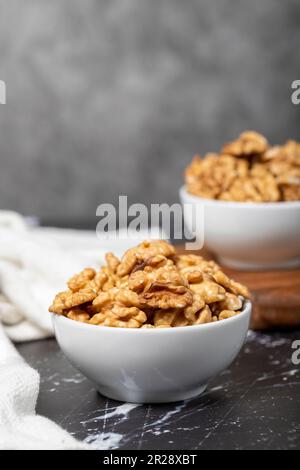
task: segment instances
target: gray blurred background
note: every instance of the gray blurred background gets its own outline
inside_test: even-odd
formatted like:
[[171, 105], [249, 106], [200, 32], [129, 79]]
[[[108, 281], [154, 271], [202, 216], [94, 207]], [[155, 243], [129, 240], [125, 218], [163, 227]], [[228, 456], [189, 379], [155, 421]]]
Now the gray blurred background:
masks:
[[0, 0], [0, 78], [7, 82], [7, 104], [0, 107], [0, 207], [39, 216], [43, 222], [70, 225], [80, 220], [93, 223], [97, 206], [102, 202], [116, 202], [119, 194], [128, 194], [130, 202], [172, 202], [177, 200], [183, 170], [195, 152], [218, 150], [222, 143], [249, 128], [261, 131], [275, 144], [289, 138], [300, 139], [299, 119], [300, 108], [291, 104], [291, 82], [300, 78], [299, 46], [300, 42], [299, 0], [118, 0]]

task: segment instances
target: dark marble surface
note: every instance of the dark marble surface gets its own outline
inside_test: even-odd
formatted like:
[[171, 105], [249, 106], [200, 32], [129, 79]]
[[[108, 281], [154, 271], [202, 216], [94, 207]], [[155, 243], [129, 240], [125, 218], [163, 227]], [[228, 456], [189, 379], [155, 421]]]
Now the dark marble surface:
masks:
[[115, 402], [99, 395], [92, 384], [72, 367], [62, 353], [54, 340], [42, 341], [19, 345], [18, 349], [27, 361], [41, 373], [41, 390], [37, 407], [37, 412], [54, 420], [78, 438], [92, 444], [99, 449], [193, 449], [300, 449], [300, 366], [292, 363], [292, 342], [300, 338], [299, 332], [265, 334], [249, 333], [246, 345], [234, 364], [211, 383], [207, 391], [200, 397], [187, 401], [165, 405], [153, 405], [139, 406]]

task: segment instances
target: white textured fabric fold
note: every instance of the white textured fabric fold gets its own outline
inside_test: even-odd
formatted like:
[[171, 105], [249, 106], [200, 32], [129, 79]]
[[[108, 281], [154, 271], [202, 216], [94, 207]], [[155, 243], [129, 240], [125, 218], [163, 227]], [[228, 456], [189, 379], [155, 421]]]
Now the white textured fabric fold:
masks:
[[83, 443], [77, 441], [69, 434], [54, 423], [46, 418], [36, 415], [35, 408], [39, 390], [39, 375], [35, 370], [28, 366], [17, 352], [4, 333], [0, 324], [0, 449], [5, 450], [59, 450], [68, 449], [73, 450], [88, 449], [90, 447]]

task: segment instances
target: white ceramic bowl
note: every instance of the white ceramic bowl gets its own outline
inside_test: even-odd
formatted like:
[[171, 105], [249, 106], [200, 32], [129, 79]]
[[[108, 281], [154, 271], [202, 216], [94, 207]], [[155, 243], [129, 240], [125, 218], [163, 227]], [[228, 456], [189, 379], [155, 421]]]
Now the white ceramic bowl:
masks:
[[[205, 247], [215, 254], [221, 263], [233, 268], [249, 270], [263, 269], [292, 268], [300, 265], [300, 202], [254, 203], [231, 202], [205, 199], [189, 194], [183, 186], [180, 190], [180, 197], [182, 204], [194, 204], [201, 205], [204, 209], [204, 239]], [[185, 218], [186, 227], [190, 230], [193, 225], [188, 211]]]
[[95, 383], [100, 393], [115, 400], [138, 403], [150, 403], [169, 402], [187, 399], [202, 393], [207, 386], [208, 381], [230, 365], [239, 352], [244, 342], [249, 324], [251, 309], [251, 303], [247, 301], [242, 312], [237, 316], [218, 322], [194, 326], [163, 329], [127, 329], [97, 326], [74, 321], [62, 316], [52, 315], [56, 337], [61, 348], [70, 361], [88, 378]]

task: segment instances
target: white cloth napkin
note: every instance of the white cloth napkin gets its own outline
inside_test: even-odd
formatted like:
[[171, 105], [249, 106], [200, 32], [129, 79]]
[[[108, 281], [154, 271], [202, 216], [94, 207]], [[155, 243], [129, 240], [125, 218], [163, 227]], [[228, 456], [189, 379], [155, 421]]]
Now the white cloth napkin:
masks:
[[36, 403], [39, 390], [39, 376], [38, 372], [28, 366], [17, 352], [0, 327], [0, 449], [3, 450], [72, 450], [91, 449], [91, 447], [76, 440], [69, 434], [53, 422], [43, 417], [36, 415], [35, 410]]
[[[96, 232], [81, 232], [69, 230], [29, 228], [22, 217], [18, 214], [0, 211], [0, 449], [85, 449], [91, 447], [79, 442], [53, 422], [36, 414], [35, 409], [39, 388], [39, 374], [25, 363], [8, 338], [16, 342], [42, 339], [53, 335], [53, 331], [48, 307], [58, 291], [65, 289], [66, 279], [86, 266], [97, 267], [103, 262], [105, 252], [111, 250], [120, 255], [123, 251], [148, 237], [149, 233], [140, 233], [139, 237], [133, 237], [118, 239], [112, 235], [110, 241], [105, 237], [96, 238]], [[157, 238], [162, 234], [152, 231], [151, 235]]]

